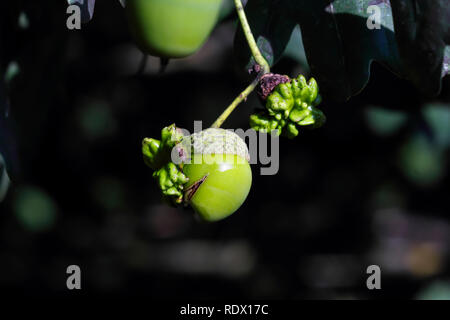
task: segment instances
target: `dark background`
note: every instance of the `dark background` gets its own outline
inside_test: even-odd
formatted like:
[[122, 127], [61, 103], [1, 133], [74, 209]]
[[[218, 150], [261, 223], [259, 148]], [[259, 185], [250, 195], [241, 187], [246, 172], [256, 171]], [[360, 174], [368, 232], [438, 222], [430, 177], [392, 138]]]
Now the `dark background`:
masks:
[[[131, 40], [123, 10], [117, 1], [97, 1], [93, 20], [78, 31], [68, 31], [66, 25], [65, 2], [18, 1], [1, 5], [0, 70], [6, 70], [7, 89], [10, 105], [7, 125], [0, 131], [12, 165], [9, 171], [12, 182], [6, 198], [0, 205], [0, 289], [5, 292], [38, 296], [74, 294], [66, 289], [66, 267], [74, 263], [82, 269], [82, 294], [103, 295], [144, 295], [156, 298], [301, 298], [320, 299], [449, 298], [449, 177], [448, 170], [450, 81], [444, 79], [442, 95], [432, 99], [421, 97], [409, 83], [396, 77], [377, 64], [372, 65], [372, 78], [364, 92], [346, 103], [338, 104], [325, 97], [321, 106], [327, 117], [326, 126], [314, 131], [303, 130], [295, 140], [282, 139], [280, 146], [280, 170], [276, 176], [259, 176], [259, 165], [253, 165], [253, 185], [247, 200], [238, 212], [223, 221], [211, 224], [199, 223], [188, 209], [176, 209], [163, 205], [150, 171], [143, 163], [140, 149], [142, 137], [158, 137], [162, 127], [173, 123], [193, 131], [193, 120], [202, 120], [207, 127], [247, 84], [242, 70], [236, 70], [232, 47], [235, 25], [233, 17], [222, 22], [202, 49], [192, 57], [171, 62], [164, 74], [157, 74], [159, 60], [149, 57], [144, 73], [137, 74], [142, 55]], [[260, 104], [253, 94], [225, 123], [226, 128], [248, 128], [248, 116]], [[308, 70], [304, 60], [285, 57], [272, 70], [293, 76]], [[371, 291], [366, 288], [366, 267], [372, 264], [380, 265], [382, 274], [382, 290]]]

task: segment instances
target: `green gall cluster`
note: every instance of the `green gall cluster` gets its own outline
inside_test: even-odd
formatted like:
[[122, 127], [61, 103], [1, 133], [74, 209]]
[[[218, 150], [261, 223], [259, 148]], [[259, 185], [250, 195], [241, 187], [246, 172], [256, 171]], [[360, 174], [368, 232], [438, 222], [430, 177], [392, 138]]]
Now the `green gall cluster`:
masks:
[[154, 170], [153, 177], [157, 182], [165, 200], [170, 203], [175, 204], [180, 204], [183, 199], [183, 194], [184, 186], [189, 180], [183, 173], [180, 167], [171, 161], [171, 156], [172, 148], [183, 140], [184, 136], [181, 131], [173, 124], [162, 129], [161, 134], [161, 140], [150, 138], [144, 138], [142, 145], [142, 150], [144, 162], [152, 169]]
[[313, 77], [307, 82], [304, 76], [300, 75], [297, 79], [292, 79], [288, 82], [278, 84], [268, 96], [265, 101], [265, 110], [250, 116], [250, 126], [255, 130], [265, 132], [272, 132], [274, 129], [278, 135], [282, 134], [291, 139], [299, 134], [298, 126], [306, 126], [312, 128], [316, 128], [323, 125], [326, 118], [322, 111], [315, 107], [322, 101], [318, 93], [318, 85]]
[[161, 168], [153, 173], [153, 176], [156, 180], [162, 192], [164, 199], [170, 203], [181, 204], [183, 200], [184, 184], [186, 184], [189, 180], [183, 173], [178, 166], [171, 162], [169, 162]]

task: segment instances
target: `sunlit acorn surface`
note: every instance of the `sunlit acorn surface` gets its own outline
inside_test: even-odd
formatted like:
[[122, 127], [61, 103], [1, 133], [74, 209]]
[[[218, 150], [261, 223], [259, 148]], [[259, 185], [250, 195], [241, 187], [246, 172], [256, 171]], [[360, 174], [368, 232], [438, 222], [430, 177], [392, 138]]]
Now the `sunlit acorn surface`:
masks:
[[184, 174], [189, 178], [189, 182], [185, 186], [186, 190], [185, 197], [185, 201], [190, 204], [199, 216], [206, 221], [216, 221], [227, 217], [237, 211], [246, 199], [250, 190], [252, 181], [252, 174], [250, 165], [248, 161], [248, 151], [246, 146], [242, 139], [234, 133], [221, 129], [207, 129], [193, 139], [194, 146], [199, 148], [199, 153], [194, 154], [188, 163], [184, 165], [183, 170]]
[[190, 180], [186, 186], [188, 188], [204, 177], [206, 177], [195, 192], [189, 202], [193, 209], [198, 213], [200, 217], [207, 221], [216, 221], [227, 217], [239, 209], [245, 200], [249, 192], [252, 181], [252, 175], [249, 163], [244, 159], [237, 155], [195, 155], [195, 160], [204, 163], [198, 164], [189, 164], [184, 166], [183, 171]]

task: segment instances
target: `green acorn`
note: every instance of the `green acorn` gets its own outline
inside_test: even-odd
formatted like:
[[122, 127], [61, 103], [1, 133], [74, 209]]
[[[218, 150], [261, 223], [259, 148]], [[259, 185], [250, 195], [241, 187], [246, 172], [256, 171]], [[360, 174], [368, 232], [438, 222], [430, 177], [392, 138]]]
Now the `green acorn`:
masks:
[[193, 207], [199, 216], [207, 221], [215, 221], [223, 219], [238, 210], [245, 200], [251, 187], [252, 175], [249, 163], [249, 153], [245, 143], [236, 133], [223, 129], [210, 128], [190, 136], [193, 148], [191, 160], [183, 166], [183, 171], [190, 181], [185, 185], [186, 189], [184, 201]]
[[[158, 183], [165, 199], [174, 204], [181, 204], [190, 205], [199, 216], [206, 221], [217, 221], [225, 218], [238, 210], [245, 200], [251, 187], [252, 175], [249, 163], [249, 154], [246, 144], [236, 133], [223, 129], [212, 128], [187, 136], [178, 136], [174, 125], [163, 129], [163, 132], [170, 132], [175, 136], [167, 138], [158, 145], [157, 140], [146, 138], [143, 142], [144, 161], [155, 171], [154, 176]], [[160, 159], [167, 159], [169, 154], [172, 159], [158, 168], [155, 163], [161, 164]], [[173, 145], [171, 150], [166, 149], [168, 145]]]

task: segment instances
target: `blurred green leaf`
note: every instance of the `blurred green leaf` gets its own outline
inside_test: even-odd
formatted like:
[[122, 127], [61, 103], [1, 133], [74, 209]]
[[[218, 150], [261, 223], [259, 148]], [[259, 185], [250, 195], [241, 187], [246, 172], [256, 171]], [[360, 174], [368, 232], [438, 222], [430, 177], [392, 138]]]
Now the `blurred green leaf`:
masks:
[[435, 281], [426, 287], [417, 294], [416, 299], [419, 300], [450, 300], [450, 283], [447, 281]]
[[373, 193], [371, 197], [371, 201], [373, 206], [378, 209], [378, 208], [382, 208], [403, 207], [405, 204], [405, 196], [402, 191], [403, 190], [393, 183], [387, 182], [376, 189]]
[[4, 79], [6, 84], [9, 86], [13, 80], [20, 72], [20, 68], [19, 64], [15, 61], [11, 61], [8, 65], [6, 70]]
[[93, 140], [105, 137], [114, 134], [117, 128], [117, 123], [109, 107], [109, 105], [102, 101], [93, 100], [86, 103], [79, 111], [78, 116], [78, 120], [80, 128], [87, 139]]
[[366, 119], [369, 127], [372, 131], [381, 136], [387, 136], [392, 134], [399, 130], [407, 121], [408, 117], [406, 113], [401, 111], [391, 110], [378, 107], [367, 107], [366, 112]]
[[418, 133], [410, 138], [400, 150], [399, 158], [400, 162], [399, 164], [401, 169], [408, 179], [420, 186], [427, 187], [437, 183], [444, 175], [446, 168], [446, 164], [444, 155], [425, 135]]
[[302, 35], [299, 26], [296, 26], [292, 33], [289, 41], [284, 52], [284, 56], [291, 58], [298, 62], [303, 68], [307, 72], [309, 72], [309, 67], [306, 56], [305, 50], [303, 44]]
[[444, 149], [448, 149], [450, 146], [450, 105], [438, 104], [427, 105], [423, 110], [423, 113], [426, 121], [430, 127], [433, 133], [433, 137], [434, 141], [440, 148]]
[[94, 183], [92, 190], [92, 194], [96, 202], [106, 210], [109, 211], [122, 208], [125, 206], [125, 190], [121, 183], [118, 179], [111, 177], [98, 178]]
[[30, 186], [26, 186], [18, 189], [14, 199], [13, 206], [16, 216], [20, 223], [28, 230], [34, 232], [40, 232], [48, 230], [54, 225], [57, 214], [57, 207], [54, 201], [48, 194], [36, 187]]
[[18, 21], [18, 26], [22, 29], [27, 29], [29, 26], [29, 21], [28, 17], [26, 13], [22, 11], [19, 16]]

